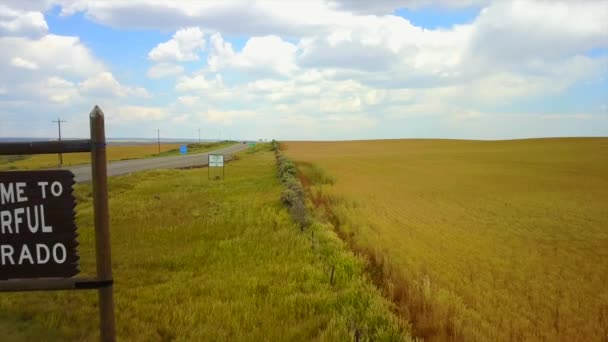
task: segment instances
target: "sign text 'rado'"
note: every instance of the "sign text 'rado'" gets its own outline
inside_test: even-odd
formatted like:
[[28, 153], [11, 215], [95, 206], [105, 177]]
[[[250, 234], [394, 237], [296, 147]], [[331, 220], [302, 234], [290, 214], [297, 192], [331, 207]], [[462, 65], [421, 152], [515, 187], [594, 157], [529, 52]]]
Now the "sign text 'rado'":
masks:
[[74, 175], [70, 171], [60, 170], [32, 171], [0, 172], [0, 280], [24, 278], [71, 277], [78, 273], [77, 237], [74, 208], [76, 204], [73, 194]]

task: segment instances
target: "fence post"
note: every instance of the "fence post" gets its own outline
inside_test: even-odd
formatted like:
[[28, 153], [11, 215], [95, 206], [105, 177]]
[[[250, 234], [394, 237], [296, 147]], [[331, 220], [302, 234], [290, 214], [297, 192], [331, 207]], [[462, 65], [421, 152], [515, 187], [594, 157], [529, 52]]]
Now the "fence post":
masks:
[[109, 219], [108, 193], [107, 184], [107, 170], [106, 147], [104, 115], [100, 108], [96, 105], [90, 113], [90, 126], [92, 147], [91, 152], [92, 181], [93, 193], [96, 252], [97, 278], [101, 281], [110, 281], [109, 285], [98, 289], [99, 300], [100, 322], [100, 337], [103, 342], [112, 342], [116, 340], [115, 333], [115, 325], [112, 278], [111, 252], [110, 242]]

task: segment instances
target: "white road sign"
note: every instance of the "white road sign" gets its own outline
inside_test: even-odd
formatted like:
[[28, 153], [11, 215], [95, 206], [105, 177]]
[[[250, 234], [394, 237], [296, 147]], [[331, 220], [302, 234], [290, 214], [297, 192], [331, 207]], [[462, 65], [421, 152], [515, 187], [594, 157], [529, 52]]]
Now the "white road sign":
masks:
[[224, 165], [224, 155], [209, 154], [209, 167], [223, 167]]

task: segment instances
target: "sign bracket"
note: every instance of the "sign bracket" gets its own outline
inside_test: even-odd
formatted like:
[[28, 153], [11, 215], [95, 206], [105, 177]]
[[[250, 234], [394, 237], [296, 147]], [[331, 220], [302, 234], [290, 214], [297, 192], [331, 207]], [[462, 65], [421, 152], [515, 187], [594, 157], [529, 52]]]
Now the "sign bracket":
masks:
[[112, 286], [114, 280], [109, 280], [101, 281], [95, 278], [41, 278], [37, 279], [15, 279], [3, 281], [0, 282], [0, 292], [11, 292], [34, 291], [48, 291], [71, 290], [82, 290], [97, 289]]

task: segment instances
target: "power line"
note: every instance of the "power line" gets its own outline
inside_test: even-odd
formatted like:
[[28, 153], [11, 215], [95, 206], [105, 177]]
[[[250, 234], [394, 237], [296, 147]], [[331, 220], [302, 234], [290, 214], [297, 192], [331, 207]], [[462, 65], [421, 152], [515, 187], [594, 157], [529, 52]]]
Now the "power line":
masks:
[[64, 123], [68, 121], [62, 120], [58, 117], [58, 119], [51, 122], [59, 124], [58, 125], [58, 140], [60, 141], [62, 140], [61, 131], [61, 123]]
[[[62, 120], [61, 121], [60, 117], [57, 118], [59, 119], [51, 121], [54, 123], [57, 123], [58, 127], [58, 140], [60, 141], [62, 140], [61, 131], [61, 123], [64, 123], [68, 121]], [[58, 154], [59, 162], [59, 167], [61, 167], [63, 162], [61, 153]]]

